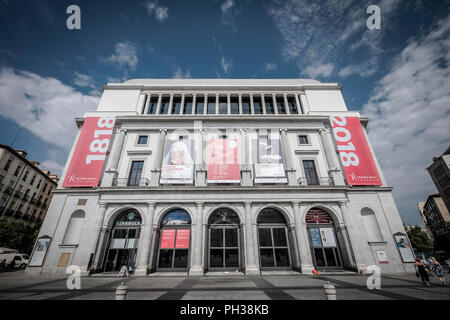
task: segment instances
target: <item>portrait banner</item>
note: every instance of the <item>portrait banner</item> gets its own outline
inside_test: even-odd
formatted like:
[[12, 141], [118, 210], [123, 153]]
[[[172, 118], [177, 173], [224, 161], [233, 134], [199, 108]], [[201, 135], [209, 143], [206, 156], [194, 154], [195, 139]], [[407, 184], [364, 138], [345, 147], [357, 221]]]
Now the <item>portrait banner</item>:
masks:
[[269, 139], [266, 137], [260, 137], [257, 139], [253, 139], [251, 144], [252, 150], [252, 157], [254, 169], [254, 183], [287, 183], [287, 179], [284, 164], [280, 139]]
[[194, 146], [194, 140], [190, 139], [176, 140], [166, 139], [162, 167], [160, 182], [162, 184], [193, 184], [194, 161], [195, 157]]

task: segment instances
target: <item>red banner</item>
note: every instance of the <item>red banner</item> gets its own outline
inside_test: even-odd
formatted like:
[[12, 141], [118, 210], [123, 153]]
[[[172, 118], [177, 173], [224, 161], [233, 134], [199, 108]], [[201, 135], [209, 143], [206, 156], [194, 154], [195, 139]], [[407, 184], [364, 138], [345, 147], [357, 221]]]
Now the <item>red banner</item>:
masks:
[[207, 177], [208, 183], [240, 183], [240, 168], [238, 160], [238, 139], [213, 139], [209, 141], [208, 156], [208, 170]]
[[99, 180], [108, 148], [115, 121], [115, 117], [88, 117], [85, 120], [68, 169], [65, 176], [63, 187], [94, 187], [98, 186]]
[[174, 249], [175, 237], [176, 230], [174, 229], [163, 229], [161, 239], [160, 249]]
[[373, 158], [369, 146], [358, 117], [331, 117], [331, 121], [334, 135], [347, 179], [349, 185], [382, 185], [382, 183]]
[[190, 229], [181, 229], [181, 230], [177, 230], [176, 239], [176, 243], [175, 248], [178, 249], [184, 249], [189, 248]]

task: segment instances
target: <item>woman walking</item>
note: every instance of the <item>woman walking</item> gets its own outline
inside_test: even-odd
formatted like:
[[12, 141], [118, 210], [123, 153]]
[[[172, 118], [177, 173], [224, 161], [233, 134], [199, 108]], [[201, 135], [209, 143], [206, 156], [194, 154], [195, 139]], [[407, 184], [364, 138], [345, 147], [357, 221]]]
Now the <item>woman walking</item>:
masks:
[[422, 259], [420, 258], [416, 258], [415, 267], [416, 265], [416, 270], [423, 282], [426, 286], [430, 287], [430, 284], [428, 274], [426, 270], [426, 267]]
[[431, 268], [432, 270], [439, 279], [441, 282], [442, 286], [446, 286], [445, 275], [445, 274], [444, 270], [441, 264], [433, 257], [431, 257], [432, 262], [432, 266]]

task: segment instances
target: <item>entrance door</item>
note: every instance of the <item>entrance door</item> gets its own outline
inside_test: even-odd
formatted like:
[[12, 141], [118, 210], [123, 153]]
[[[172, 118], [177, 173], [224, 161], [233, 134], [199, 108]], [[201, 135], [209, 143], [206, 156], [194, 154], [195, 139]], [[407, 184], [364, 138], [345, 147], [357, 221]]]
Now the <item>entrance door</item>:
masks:
[[189, 247], [190, 229], [163, 228], [161, 231], [159, 256], [158, 259], [158, 269], [165, 271], [183, 271], [187, 270], [189, 253]]
[[288, 244], [287, 237], [287, 231], [285, 227], [259, 227], [258, 230], [259, 239], [260, 257], [260, 264], [262, 269], [275, 269], [284, 268], [289, 269], [291, 264], [290, 260]]
[[316, 267], [320, 270], [334, 270], [342, 268], [342, 264], [333, 226], [321, 226], [319, 227], [309, 227], [309, 232], [311, 247], [312, 247], [313, 259]]
[[119, 271], [122, 266], [126, 266], [132, 270], [134, 270], [136, 261], [137, 246], [139, 235], [140, 229], [132, 228], [115, 228], [113, 230], [109, 246], [109, 249], [106, 258], [104, 271], [107, 272], [115, 271]]
[[239, 245], [239, 228], [227, 226], [214, 226], [209, 229], [209, 269], [234, 270], [240, 270]]

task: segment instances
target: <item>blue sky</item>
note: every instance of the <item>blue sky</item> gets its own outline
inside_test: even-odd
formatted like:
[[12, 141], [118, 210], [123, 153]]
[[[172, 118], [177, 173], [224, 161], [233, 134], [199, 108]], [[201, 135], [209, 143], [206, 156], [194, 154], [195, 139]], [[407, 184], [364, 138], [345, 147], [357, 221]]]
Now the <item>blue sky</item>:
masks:
[[[409, 224], [419, 223], [417, 203], [436, 190], [425, 170], [435, 156], [440, 155], [450, 143], [450, 81], [449, 77], [450, 1], [386, 0], [382, 1], [340, 0], [325, 1], [261, 0], [156, 1], [152, 0], [128, 1], [0, 0], [0, 143], [9, 144], [16, 138], [13, 147], [27, 149], [30, 159], [35, 159], [54, 172], [60, 173], [75, 135], [74, 118], [96, 108], [103, 84], [134, 78], [310, 78], [326, 82], [337, 82], [344, 87], [343, 95], [350, 110], [358, 110], [369, 119], [368, 133], [389, 184], [394, 187], [394, 196], [403, 220]], [[367, 7], [375, 4], [381, 8], [381, 30], [369, 30], [366, 25]], [[81, 30], [67, 30], [67, 6], [77, 4], [81, 10]]]

